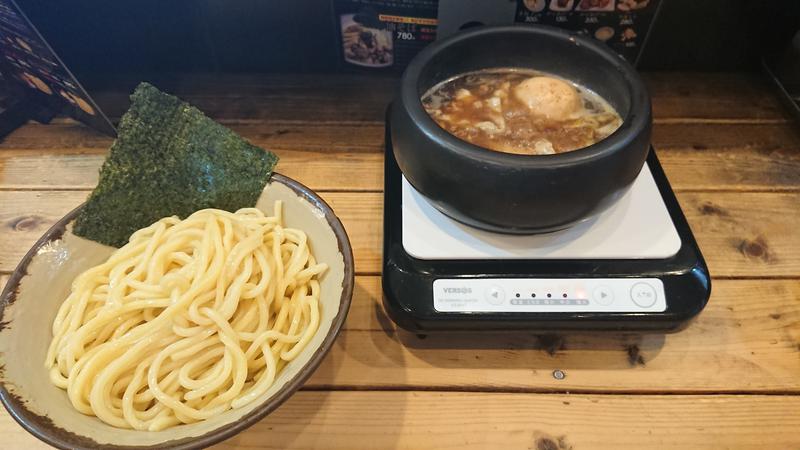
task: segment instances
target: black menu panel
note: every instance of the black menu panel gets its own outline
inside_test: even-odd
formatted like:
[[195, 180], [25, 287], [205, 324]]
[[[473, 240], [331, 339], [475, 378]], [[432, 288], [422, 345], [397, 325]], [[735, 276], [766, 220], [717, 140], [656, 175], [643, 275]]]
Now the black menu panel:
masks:
[[520, 23], [552, 25], [586, 34], [604, 42], [632, 63], [637, 62], [661, 0], [517, 0], [516, 22]]
[[115, 132], [114, 128], [80, 84], [60, 60], [13, 0], [0, 0], [0, 61], [0, 69], [5, 79], [14, 81], [26, 87], [34, 94], [31, 98], [41, 99], [44, 103], [100, 131], [113, 136]]

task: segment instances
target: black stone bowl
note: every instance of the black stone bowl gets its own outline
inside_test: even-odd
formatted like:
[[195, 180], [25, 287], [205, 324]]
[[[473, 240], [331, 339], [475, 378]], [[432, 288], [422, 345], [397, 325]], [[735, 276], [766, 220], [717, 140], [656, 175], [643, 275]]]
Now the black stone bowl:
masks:
[[[391, 138], [395, 157], [407, 180], [439, 210], [462, 223], [490, 231], [518, 234], [530, 234], [561, 230], [591, 217], [610, 205], [625, 192], [640, 172], [649, 149], [651, 133], [651, 105], [645, 86], [633, 67], [605, 45], [590, 38], [547, 26], [508, 26], [471, 29], [430, 45], [414, 58], [403, 75], [399, 92], [390, 109]], [[582, 149], [554, 155], [519, 155], [488, 150], [459, 139], [438, 126], [424, 110], [420, 97], [436, 84], [463, 73], [482, 69], [507, 67], [530, 68], [555, 74], [589, 88], [607, 100], [623, 118], [622, 126], [606, 139]]]

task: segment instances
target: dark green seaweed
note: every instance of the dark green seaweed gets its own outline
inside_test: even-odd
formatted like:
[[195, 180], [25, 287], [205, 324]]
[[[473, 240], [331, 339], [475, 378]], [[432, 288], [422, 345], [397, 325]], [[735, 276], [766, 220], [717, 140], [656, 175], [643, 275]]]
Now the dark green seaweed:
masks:
[[164, 217], [175, 215], [183, 218], [200, 209], [215, 208], [231, 211], [254, 206], [269, 178], [278, 159], [276, 155], [251, 144], [230, 130], [208, 118], [199, 110], [178, 98], [162, 92], [148, 83], [141, 83], [131, 96], [132, 104], [121, 120], [117, 137], [100, 171], [99, 183], [77, 217], [73, 229], [74, 234], [111, 246], [120, 247], [127, 243], [131, 233]]

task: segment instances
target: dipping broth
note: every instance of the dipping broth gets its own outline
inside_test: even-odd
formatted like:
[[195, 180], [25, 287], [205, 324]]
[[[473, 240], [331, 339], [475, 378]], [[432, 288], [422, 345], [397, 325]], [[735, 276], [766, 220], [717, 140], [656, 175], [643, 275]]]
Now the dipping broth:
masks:
[[554, 75], [534, 70], [502, 68], [466, 73], [439, 83], [423, 95], [422, 102], [425, 109], [439, 126], [461, 139], [481, 147], [502, 152], [530, 155], [544, 155], [566, 152], [586, 147], [607, 137], [621, 125], [622, 119], [610, 104], [598, 95], [586, 88]]

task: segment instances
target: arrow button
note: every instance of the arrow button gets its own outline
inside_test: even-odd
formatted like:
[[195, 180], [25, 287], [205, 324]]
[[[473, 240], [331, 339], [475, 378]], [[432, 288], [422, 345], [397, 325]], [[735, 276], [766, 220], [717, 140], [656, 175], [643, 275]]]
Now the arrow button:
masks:
[[611, 305], [614, 301], [614, 297], [613, 292], [608, 286], [599, 286], [593, 290], [593, 298], [596, 303], [600, 305], [605, 306]]
[[502, 288], [498, 286], [491, 286], [486, 289], [485, 296], [486, 300], [491, 304], [495, 305], [499, 305], [503, 303], [505, 299], [505, 294]]

